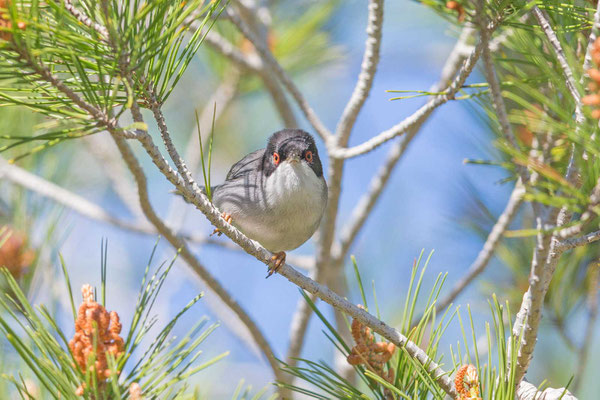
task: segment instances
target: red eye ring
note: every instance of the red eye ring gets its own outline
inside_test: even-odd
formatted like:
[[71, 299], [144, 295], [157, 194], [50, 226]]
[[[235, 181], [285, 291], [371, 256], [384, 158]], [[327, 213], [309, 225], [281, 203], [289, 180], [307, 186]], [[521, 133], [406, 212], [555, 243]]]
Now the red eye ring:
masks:
[[312, 150], [311, 152], [310, 150], [305, 153], [305, 158], [308, 162], [312, 162], [313, 160], [313, 155]]
[[278, 153], [276, 152], [274, 152], [273, 155], [273, 163], [276, 165], [278, 165], [280, 161], [280, 157]]

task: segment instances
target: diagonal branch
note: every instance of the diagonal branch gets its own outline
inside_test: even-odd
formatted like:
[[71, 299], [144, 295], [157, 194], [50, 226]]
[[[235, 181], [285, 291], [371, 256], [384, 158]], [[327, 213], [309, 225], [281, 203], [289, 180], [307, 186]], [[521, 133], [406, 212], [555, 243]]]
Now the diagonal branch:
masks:
[[370, 0], [368, 10], [367, 39], [359, 76], [352, 94], [344, 110], [336, 128], [337, 144], [342, 146], [346, 145], [347, 141], [358, 115], [368, 96], [371, 89], [379, 61], [382, 36], [382, 32], [384, 9], [384, 4], [383, 0]]
[[[367, 36], [361, 69], [356, 85], [337, 126], [336, 134], [331, 143], [335, 143], [335, 147], [346, 146], [351, 131], [358, 115], [371, 89], [379, 58], [384, 10], [382, 0], [370, 0], [368, 10]], [[337, 268], [330, 264], [332, 246], [334, 239], [341, 189], [344, 161], [340, 159], [332, 159], [328, 171], [328, 197], [327, 206], [321, 221], [316, 262], [316, 271], [313, 277], [319, 282], [327, 282], [331, 279], [337, 279], [341, 272], [341, 267]], [[290, 344], [288, 349], [287, 360], [288, 364], [292, 366], [296, 365], [303, 346], [309, 321], [313, 311], [304, 300], [300, 299], [290, 327]]]
[[83, 216], [108, 223], [129, 231], [146, 234], [156, 234], [156, 230], [150, 225], [146, 223], [141, 224], [125, 221], [106, 212], [103, 208], [76, 194], [25, 170], [17, 166], [12, 165], [0, 158], [0, 178], [6, 179], [27, 189], [35, 192], [79, 213]]
[[140, 219], [145, 219], [140, 207], [135, 189], [132, 186], [132, 182], [126, 178], [126, 168], [122, 160], [114, 150], [108, 147], [114, 145], [109, 141], [105, 141], [111, 137], [103, 135], [91, 135], [84, 138], [83, 139], [87, 151], [101, 164], [106, 175], [111, 184], [112, 188], [123, 203], [136, 218]]
[[[201, 138], [203, 143], [207, 143], [211, 128], [212, 120], [217, 121], [234, 99], [239, 90], [240, 72], [237, 67], [233, 66], [226, 73], [224, 79], [207, 101], [199, 117], [199, 126]], [[173, 228], [177, 232], [183, 225], [189, 207], [181, 207], [181, 199], [177, 196], [170, 202], [167, 220], [170, 221]], [[201, 157], [200, 148], [195, 130], [189, 136], [184, 157], [193, 172], [197, 172]]]
[[550, 42], [554, 50], [556, 57], [559, 62], [565, 78], [565, 82], [570, 93], [575, 103], [575, 107], [576, 121], [578, 125], [584, 122], [585, 118], [582, 109], [581, 97], [576, 87], [576, 83], [562, 47], [559, 40], [550, 24], [548, 16], [545, 12], [539, 9], [536, 4], [532, 9], [534, 15], [547, 38]]
[[483, 48], [483, 58], [485, 74], [490, 87], [494, 109], [499, 120], [502, 132], [505, 137], [514, 148], [518, 148], [516, 140], [510, 124], [508, 118], [506, 107], [502, 96], [500, 84], [493, 64], [490, 48], [489, 35], [485, 13], [483, 9], [486, 1], [480, 0], [478, 6], [479, 30]]
[[400, 135], [405, 133], [415, 126], [422, 124], [430, 115], [434, 110], [448, 101], [453, 99], [455, 94], [458, 92], [474, 68], [483, 49], [482, 43], [479, 42], [465, 61], [458, 75], [444, 93], [440, 95], [434, 96], [424, 105], [411, 115], [396, 125], [359, 145], [349, 148], [336, 148], [330, 150], [330, 157], [334, 158], [343, 159], [355, 157], [371, 151], [392, 139]]
[[142, 168], [128, 145], [123, 138], [113, 133], [113, 137], [129, 169], [133, 175], [137, 185], [140, 203], [145, 214], [148, 219], [156, 228], [171, 244], [175, 248], [179, 250], [183, 259], [219, 298], [224, 304], [232, 310], [243, 323], [258, 346], [266, 357], [276, 378], [283, 379], [283, 374], [279, 367], [278, 362], [270, 345], [261, 330], [242, 307], [210, 273], [206, 269], [191, 252], [184, 241], [178, 238], [164, 223], [155, 212], [151, 205], [148, 193], [146, 178]]
[[474, 262], [472, 263], [467, 272], [454, 286], [451, 290], [441, 301], [436, 304], [436, 310], [439, 312], [449, 306], [475, 278], [484, 271], [492, 257], [496, 248], [500, 242], [503, 234], [517, 213], [523, 201], [523, 197], [525, 193], [525, 189], [520, 180], [516, 184], [511, 194], [504, 210], [497, 220], [490, 232], [483, 246]]
[[233, 23], [239, 30], [254, 46], [263, 62], [269, 65], [275, 75], [292, 96], [297, 103], [307, 119], [325, 143], [329, 143], [332, 139], [332, 135], [316, 114], [294, 83], [276, 60], [268, 48], [262, 43], [240, 17], [229, 8], [226, 11]]
[[65, 9], [71, 13], [75, 18], [83, 24], [95, 30], [100, 36], [104, 40], [108, 39], [109, 34], [107, 30], [104, 26], [93, 21], [90, 17], [83, 13], [73, 5], [72, 0], [63, 0]]
[[585, 235], [581, 237], [573, 238], [562, 241], [557, 244], [557, 250], [564, 252], [565, 251], [572, 249], [576, 247], [583, 246], [594, 242], [600, 240], [600, 231], [596, 231]]

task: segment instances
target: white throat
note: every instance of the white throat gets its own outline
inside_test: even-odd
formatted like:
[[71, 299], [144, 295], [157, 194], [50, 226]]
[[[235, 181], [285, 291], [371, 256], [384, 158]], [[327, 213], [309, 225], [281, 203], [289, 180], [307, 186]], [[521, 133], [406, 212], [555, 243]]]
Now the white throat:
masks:
[[268, 178], [265, 183], [265, 190], [268, 205], [273, 208], [285, 207], [286, 204], [293, 208], [299, 206], [302, 208], [306, 207], [310, 202], [309, 206], [314, 206], [319, 203], [322, 203], [322, 196], [324, 188], [324, 182], [322, 178], [318, 178], [314, 172], [306, 162], [300, 161], [286, 161], [282, 162]]

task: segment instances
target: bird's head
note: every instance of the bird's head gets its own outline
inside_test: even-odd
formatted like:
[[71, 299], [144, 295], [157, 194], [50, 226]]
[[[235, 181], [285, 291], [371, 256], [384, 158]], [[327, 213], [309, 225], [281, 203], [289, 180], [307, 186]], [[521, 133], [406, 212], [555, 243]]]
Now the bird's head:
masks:
[[313, 137], [308, 133], [299, 129], [283, 129], [273, 134], [269, 139], [266, 149], [263, 161], [263, 171], [267, 177], [273, 173], [279, 167], [288, 163], [291, 165], [300, 165], [304, 164], [309, 167], [319, 179], [323, 175], [322, 166]]

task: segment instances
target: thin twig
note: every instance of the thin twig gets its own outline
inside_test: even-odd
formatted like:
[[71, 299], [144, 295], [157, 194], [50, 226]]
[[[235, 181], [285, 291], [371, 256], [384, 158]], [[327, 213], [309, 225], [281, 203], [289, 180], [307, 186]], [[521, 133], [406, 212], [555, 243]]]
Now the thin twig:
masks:
[[[395, 167], [407, 148], [411, 141], [418, 132], [423, 122], [412, 127], [408, 134], [404, 136], [402, 140], [394, 144], [388, 153], [385, 161], [371, 180], [368, 191], [363, 195], [353, 210], [349, 222], [342, 228], [339, 243], [335, 247], [333, 253], [337, 262], [341, 262], [346, 256], [349, 250], [384, 189]], [[430, 91], [438, 91], [447, 89], [453, 79], [458, 73], [464, 61], [474, 48], [467, 43], [473, 38], [475, 30], [467, 25], [462, 31], [455, 45], [450, 53], [442, 70], [439, 81], [431, 87]]]
[[422, 125], [420, 124], [412, 128], [410, 132], [391, 148], [384, 162], [371, 180], [368, 190], [363, 195], [352, 211], [349, 221], [341, 230], [339, 243], [334, 249], [334, 258], [340, 262], [346, 257], [351, 247], [386, 186], [398, 162], [404, 154], [410, 143]]
[[517, 389], [516, 396], [518, 400], [577, 400], [577, 398], [570, 393], [566, 388], [549, 388], [542, 390], [540, 390], [532, 384], [523, 380], [519, 385]]
[[434, 96], [423, 106], [411, 115], [398, 124], [387, 130], [380, 133], [374, 137], [356, 146], [348, 148], [336, 148], [330, 150], [330, 157], [335, 158], [351, 158], [371, 151], [390, 140], [408, 131], [414, 126], [422, 124], [434, 110], [448, 101], [452, 100], [474, 68], [479, 57], [483, 49], [481, 42], [479, 42], [465, 61], [459, 74], [445, 92], [445, 94]]
[[215, 51], [227, 58], [239, 67], [243, 69], [257, 73], [263, 69], [262, 62], [259, 57], [252, 53], [248, 54], [243, 53], [226, 39], [211, 29], [205, 35], [205, 43]]
[[538, 231], [536, 245], [531, 264], [531, 270], [529, 278], [529, 287], [525, 294], [519, 311], [516, 317], [513, 327], [513, 336], [517, 338], [521, 337], [521, 340], [516, 361], [516, 365], [509, 369], [516, 368], [515, 377], [515, 382], [518, 384], [523, 378], [529, 365], [537, 339], [537, 334], [544, 299], [546, 292], [544, 289], [545, 274], [549, 273], [546, 263], [550, 250], [552, 235], [548, 233], [543, 233], [545, 219], [543, 219], [538, 210], [536, 217], [536, 222]]
[[[150, 110], [152, 111], [154, 118], [157, 123], [161, 137], [171, 159], [174, 163], [179, 173], [187, 184], [193, 186], [197, 186], [183, 158], [179, 154], [175, 146], [172, 141], [164, 116], [162, 112], [161, 105], [152, 89], [147, 87], [146, 86], [144, 81], [142, 79], [142, 87], [145, 92]], [[134, 112], [138, 106], [134, 103], [132, 110]], [[136, 118], [135, 114], [133, 120], [140, 119], [140, 117]]]
[[576, 121], [578, 125], [584, 122], [585, 118], [582, 109], [581, 97], [577, 89], [574, 77], [559, 40], [551, 26], [547, 14], [541, 10], [537, 6], [533, 6], [532, 11], [544, 33], [554, 49], [555, 54], [563, 72], [565, 78], [565, 82], [570, 93], [575, 103], [575, 107]]
[[515, 186], [511, 194], [504, 210], [497, 220], [490, 232], [482, 248], [474, 261], [469, 268], [466, 274], [458, 281], [447, 295], [441, 301], [436, 304], [437, 313], [443, 310], [454, 301], [473, 280], [484, 271], [488, 264], [505, 231], [518, 211], [523, 200], [525, 189], [520, 180], [519, 180]]
[[123, 203], [129, 210], [134, 215], [139, 219], [145, 219], [137, 199], [137, 195], [131, 181], [127, 178], [126, 169], [122, 160], [113, 149], [107, 147], [115, 145], [104, 139], [111, 139], [103, 134], [98, 135], [91, 135], [84, 138], [83, 139], [87, 151], [101, 163], [103, 170], [110, 182], [113, 189]]
[[[261, 68], [257, 73], [262, 80], [265, 88], [271, 97], [285, 127], [290, 128], [295, 128], [299, 126], [293, 110], [287, 98], [283, 89], [277, 79], [272, 79], [276, 72], [271, 63], [261, 62]], [[264, 48], [269, 48], [270, 16], [266, 7], [260, 7], [253, 1], [234, 1], [233, 5], [239, 13], [239, 17], [245, 22], [247, 27], [251, 30]]]
[[[358, 115], [371, 89], [379, 58], [384, 10], [382, 0], [370, 0], [368, 8], [367, 36], [361, 69], [353, 92], [341, 116], [337, 127], [335, 136], [331, 143], [335, 143], [335, 147], [346, 146], [351, 131]], [[316, 264], [316, 270], [312, 277], [317, 281], [326, 283], [341, 274], [341, 267], [336, 268], [330, 263], [332, 246], [334, 239], [343, 171], [344, 160], [338, 159], [332, 159], [328, 169], [328, 199], [327, 206], [322, 219], [318, 236]], [[290, 341], [286, 361], [290, 366], [295, 366], [303, 346], [312, 310], [304, 300], [300, 299], [293, 317], [290, 329]], [[327, 149], [330, 153], [330, 145]]]
[[585, 235], [581, 237], [573, 238], [561, 241], [557, 245], [557, 249], [563, 252], [573, 248], [589, 244], [594, 242], [600, 239], [600, 231], [596, 231]]
[[74, 193], [27, 171], [15, 165], [12, 165], [0, 158], [0, 178], [6, 179], [18, 185], [28, 189], [52, 200], [89, 218], [105, 222], [123, 229], [138, 233], [149, 234], [156, 234], [156, 230], [149, 224], [144, 221], [144, 223], [131, 222], [123, 220], [108, 213], [105, 209]]
[[[238, 86], [240, 78], [240, 70], [233, 65], [226, 73], [223, 81], [213, 93], [207, 101], [199, 117], [200, 132], [193, 131], [189, 136], [184, 157], [192, 172], [196, 172], [198, 168], [201, 158], [198, 134], [201, 134], [203, 144], [207, 142], [208, 138], [211, 133], [211, 125], [214, 117], [215, 122], [219, 120], [220, 116], [224, 113], [228, 106], [233, 100], [238, 91]], [[170, 202], [167, 221], [171, 221], [171, 225], [174, 231], [178, 231], [183, 225], [189, 207], [181, 207], [181, 199], [177, 196]]]
[[[109, 224], [124, 230], [140, 234], [156, 236], [160, 233], [145, 220], [137, 222], [130, 222], [110, 214], [102, 207], [86, 199], [79, 195], [31, 173], [24, 169], [8, 163], [0, 158], [0, 179], [5, 179], [30, 191], [45, 197], [80, 214], [81, 216]], [[214, 239], [206, 235], [180, 233], [178, 236], [193, 244], [218, 246], [228, 250], [241, 251], [238, 246], [228, 241]], [[314, 265], [313, 257], [289, 254], [287, 259], [301, 268], [311, 270]]]
[[151, 205], [147, 189], [147, 183], [145, 175], [135, 156], [124, 139], [117, 134], [113, 134], [114, 139], [137, 184], [140, 202], [145, 215], [148, 219], [165, 238], [170, 242], [172, 246], [180, 251], [182, 257], [193, 270], [219, 298], [226, 306], [232, 310], [243, 323], [258, 346], [266, 357], [277, 380], [278, 379], [283, 379], [283, 374], [275, 357], [272, 349], [266, 338], [258, 326], [244, 309], [208, 271], [197, 259], [191, 252], [184, 241], [180, 240], [164, 223], [155, 212]]
[[502, 132], [505, 137], [514, 148], [517, 148], [517, 142], [509, 122], [505, 104], [502, 95], [500, 85], [493, 63], [490, 49], [489, 34], [487, 27], [487, 22], [484, 10], [485, 1], [479, 0], [477, 4], [479, 21], [480, 26], [479, 30], [483, 48], [483, 58], [485, 73], [489, 84], [493, 102], [493, 106], [500, 124]]
[[598, 318], [599, 308], [598, 298], [600, 289], [599, 285], [600, 271], [600, 264], [593, 262], [587, 268], [594, 268], [589, 275], [589, 283], [587, 299], [588, 318], [586, 322], [583, 340], [577, 352], [578, 360], [572, 388], [577, 393], [589, 364], [590, 351], [596, 329], [596, 323]]
[[95, 30], [100, 36], [105, 41], [109, 36], [107, 29], [102, 25], [97, 23], [74, 6], [71, 0], [63, 0], [65, 9], [71, 13], [75, 18], [83, 24]]
[[368, 7], [368, 22], [366, 30], [367, 36], [360, 72], [353, 92], [344, 110], [336, 128], [336, 137], [338, 146], [345, 146], [359, 113], [367, 98], [371, 89], [379, 61], [382, 36], [382, 31], [384, 11], [384, 4], [383, 0], [370, 0]]
[[245, 23], [239, 17], [239, 16], [229, 8], [226, 11], [232, 21], [240, 31], [254, 46], [262, 60], [270, 66], [276, 76], [293, 97], [297, 103], [307, 119], [325, 143], [329, 143], [332, 138], [332, 134], [324, 125], [296, 86], [273, 56], [268, 48], [262, 43]]
[[278, 113], [283, 123], [286, 128], [296, 128], [299, 126], [292, 108], [281, 86], [276, 80], [272, 79], [272, 74], [268, 71], [263, 69], [258, 72], [266, 90], [269, 94]]

